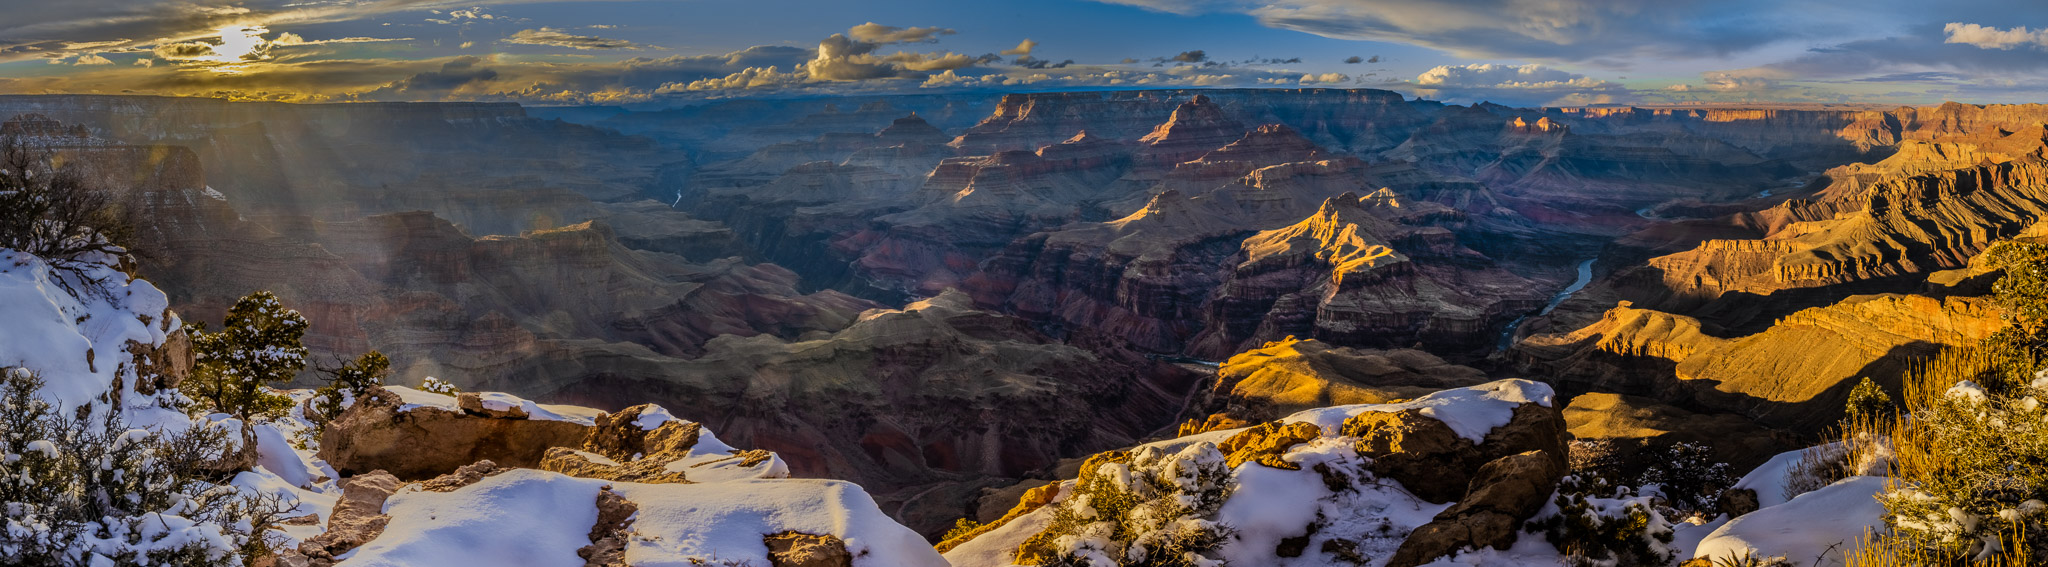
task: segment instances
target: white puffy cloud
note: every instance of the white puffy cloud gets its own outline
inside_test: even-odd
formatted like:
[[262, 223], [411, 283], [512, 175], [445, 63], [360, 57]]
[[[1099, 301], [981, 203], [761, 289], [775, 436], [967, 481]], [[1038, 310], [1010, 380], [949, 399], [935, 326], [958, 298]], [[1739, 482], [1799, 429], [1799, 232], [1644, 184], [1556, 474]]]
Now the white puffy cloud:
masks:
[[2030, 30], [2023, 26], [2007, 30], [1975, 24], [1951, 22], [1942, 28], [1945, 36], [1944, 43], [1969, 45], [1985, 49], [2009, 50], [2023, 46], [2031, 46], [2037, 48], [2048, 47], [2048, 28], [2037, 30]]
[[1534, 64], [1518, 65], [1484, 64], [1438, 66], [1419, 75], [1415, 82], [1423, 87], [1440, 88], [1540, 89], [1590, 89], [1612, 87], [1611, 83], [1578, 74]]
[[1333, 73], [1311, 74], [1304, 74], [1297, 80], [1301, 84], [1331, 84], [1346, 83], [1351, 81], [1350, 77], [1344, 74], [1331, 72]]
[[113, 65], [112, 61], [98, 54], [80, 54], [74, 65], [84, 66], [97, 65]]

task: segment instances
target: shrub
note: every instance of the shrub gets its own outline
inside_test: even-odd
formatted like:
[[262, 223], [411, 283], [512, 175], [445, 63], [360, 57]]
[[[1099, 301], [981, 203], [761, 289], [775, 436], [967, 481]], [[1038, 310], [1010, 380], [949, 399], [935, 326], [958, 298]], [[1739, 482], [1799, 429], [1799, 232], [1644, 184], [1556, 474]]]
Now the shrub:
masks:
[[188, 396], [205, 403], [212, 412], [229, 414], [246, 420], [256, 416], [277, 414], [290, 406], [290, 399], [270, 391], [270, 385], [290, 381], [304, 367], [307, 349], [300, 343], [307, 328], [307, 321], [296, 311], [285, 308], [271, 292], [258, 291], [237, 301], [227, 314], [221, 331], [208, 333], [202, 325], [191, 326], [196, 363], [194, 374], [179, 386]]
[[1729, 464], [1712, 459], [1712, 448], [1702, 443], [1684, 442], [1643, 452], [1644, 460], [1651, 464], [1638, 481], [1642, 485], [1656, 484], [1674, 517], [1710, 512], [1717, 507], [1721, 493], [1734, 483]]
[[1554, 505], [1526, 524], [1525, 531], [1542, 533], [1547, 541], [1565, 554], [1572, 566], [1630, 567], [1667, 565], [1677, 554], [1668, 547], [1674, 536], [1670, 525], [1650, 504], [1651, 499], [1625, 487], [1617, 487], [1603, 479], [1575, 474], [1564, 478], [1560, 483]]
[[421, 391], [451, 396], [460, 393], [460, 389], [452, 383], [432, 377], [426, 377], [419, 388]]
[[1891, 398], [1881, 387], [1868, 377], [1864, 377], [1851, 391], [1845, 407], [1845, 421], [1851, 423], [1867, 423], [1891, 419], [1896, 412], [1896, 407]]
[[35, 394], [44, 382], [38, 374], [18, 368], [0, 369], [0, 448], [5, 448], [5, 474], [0, 474], [0, 513], [4, 513], [5, 529], [0, 531], [0, 564], [12, 566], [192, 566], [239, 565], [269, 553], [272, 542], [265, 537], [280, 511], [275, 498], [249, 496], [221, 483], [233, 472], [216, 468], [224, 456], [236, 450], [227, 428], [203, 424], [170, 434], [126, 427], [116, 408], [66, 417]]
[[123, 255], [127, 250], [122, 245], [133, 239], [135, 220], [129, 209], [122, 207], [112, 192], [91, 186], [81, 174], [52, 167], [48, 152], [28, 146], [17, 138], [0, 139], [0, 248], [14, 249], [41, 257], [60, 269], [76, 269], [80, 261], [97, 254]]
[[1952, 564], [2021, 565], [2048, 560], [2048, 448], [2048, 373], [2043, 367], [2043, 350], [2048, 338], [2048, 246], [2007, 241], [1989, 249], [1978, 260], [2004, 273], [1992, 288], [2007, 325], [1978, 346], [1948, 349], [1915, 368], [1905, 377], [1905, 414], [1889, 423], [1894, 483], [1878, 497], [1886, 510], [1887, 534], [1876, 537], [1851, 559], [1853, 565]]
[[1114, 451], [1089, 458], [1068, 497], [1056, 505], [1050, 526], [1021, 545], [1019, 561], [1061, 567], [1218, 567], [1224, 563], [1213, 556], [1231, 530], [1210, 520], [1234, 488], [1224, 457], [1212, 443], [1200, 442], [1170, 454], [1150, 446], [1132, 452]]

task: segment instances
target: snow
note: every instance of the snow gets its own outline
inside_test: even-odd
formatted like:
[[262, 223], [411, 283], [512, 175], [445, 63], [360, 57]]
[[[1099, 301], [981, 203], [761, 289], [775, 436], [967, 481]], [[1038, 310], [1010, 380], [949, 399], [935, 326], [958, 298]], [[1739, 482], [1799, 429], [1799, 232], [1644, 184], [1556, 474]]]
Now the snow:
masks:
[[[129, 358], [123, 347], [130, 341], [152, 345], [162, 344], [169, 329], [179, 328], [183, 323], [168, 317], [168, 298], [147, 281], [133, 280], [106, 264], [85, 264], [82, 276], [102, 281], [96, 284], [80, 279], [81, 275], [53, 269], [44, 259], [11, 250], [0, 250], [0, 322], [0, 366], [19, 366], [40, 371], [47, 383], [40, 396], [66, 410], [89, 402], [108, 391]], [[132, 390], [134, 373], [127, 371], [122, 383]], [[76, 297], [64, 289], [67, 285], [82, 292]], [[131, 393], [123, 399], [145, 398]]]
[[585, 561], [576, 555], [576, 550], [589, 544], [588, 533], [597, 520], [596, 497], [607, 481], [579, 478], [528, 469], [515, 469], [448, 493], [404, 489], [390, 498], [384, 509], [392, 518], [382, 535], [357, 549], [340, 567], [410, 567], [432, 565], [516, 565], [528, 567], [581, 567]]
[[358, 549], [340, 567], [447, 565], [514, 565], [536, 567], [581, 567], [576, 550], [589, 544], [588, 534], [596, 519], [596, 497], [606, 484], [638, 506], [625, 559], [637, 567], [692, 566], [694, 560], [751, 561], [762, 566], [768, 563], [764, 536], [788, 531], [834, 535], [845, 541], [857, 567], [942, 567], [948, 565], [920, 536], [889, 519], [863, 490], [849, 482], [822, 480], [752, 480], [702, 484], [636, 484], [577, 478], [544, 471], [517, 468], [445, 494], [405, 488], [391, 498], [384, 509], [393, 519], [382, 536]]
[[[484, 409], [495, 411], [508, 411], [514, 408], [522, 409], [530, 419], [570, 422], [588, 426], [595, 424], [595, 418], [605, 412], [596, 409], [578, 406], [541, 404], [503, 392], [478, 392], [478, 396]], [[398, 411], [402, 412], [422, 408], [432, 408], [457, 413], [464, 413], [459, 404], [457, 397], [401, 386], [384, 386], [385, 389], [398, 395], [402, 404]]]
[[1408, 402], [1385, 404], [1338, 406], [1306, 410], [1284, 418], [1283, 422], [1301, 422], [1314, 423], [1329, 433], [1339, 430], [1346, 419], [1364, 412], [1396, 412], [1413, 409], [1424, 415], [1443, 422], [1459, 435], [1476, 443], [1482, 442], [1487, 432], [1510, 423], [1516, 405], [1535, 403], [1544, 407], [1552, 407], [1554, 392], [1547, 384], [1521, 379], [1505, 379], [1469, 387], [1442, 390]]
[[434, 408], [456, 413], [463, 413], [456, 398], [452, 396], [429, 392], [407, 387], [386, 385], [386, 390], [398, 395], [402, 404], [398, 411], [402, 412], [422, 408]]
[[1778, 454], [1753, 470], [1735, 483], [1734, 488], [1755, 490], [1761, 507], [1771, 507], [1787, 502], [1784, 494], [1790, 470], [1802, 460], [1803, 449]]
[[572, 422], [584, 425], [595, 425], [595, 418], [605, 413], [601, 410], [578, 406], [541, 404], [502, 392], [480, 392], [478, 395], [485, 409], [495, 411], [508, 411], [513, 408], [519, 408], [525, 412], [529, 419]]
[[859, 486], [840, 480], [747, 480], [702, 484], [615, 484], [615, 490], [640, 507], [633, 529], [640, 536], [631, 539], [624, 561], [637, 567], [693, 566], [691, 559], [716, 559], [768, 565], [763, 535], [792, 531], [811, 534], [828, 534], [840, 537], [855, 556], [854, 567], [944, 567], [949, 564], [920, 536], [890, 519]]
[[253, 430], [257, 441], [258, 465], [292, 486], [299, 487], [310, 487], [319, 483], [316, 479], [327, 478], [326, 474], [293, 448], [287, 436], [274, 425], [267, 423], [254, 425]]
[[[1431, 504], [1413, 496], [1395, 482], [1358, 481], [1355, 491], [1331, 492], [1314, 465], [1349, 471], [1363, 479], [1370, 478], [1347, 438], [1324, 438], [1292, 448], [1283, 459], [1303, 465], [1302, 470], [1285, 470], [1254, 464], [1240, 465], [1234, 472], [1238, 488], [1218, 512], [1215, 520], [1237, 530], [1230, 543], [1223, 547], [1221, 556], [1232, 565], [1298, 566], [1303, 567], [1326, 565], [1332, 557], [1320, 551], [1323, 541], [1342, 537], [1359, 543], [1359, 552], [1370, 557], [1389, 557], [1411, 530], [1427, 523], [1451, 504]], [[1276, 557], [1273, 551], [1282, 539], [1304, 535], [1320, 516], [1324, 525], [1311, 536], [1306, 552], [1295, 558]]]
[[1702, 558], [1738, 557], [1752, 551], [1759, 557], [1784, 557], [1802, 565], [1843, 566], [1845, 556], [1856, 547], [1866, 533], [1882, 529], [1883, 507], [1874, 497], [1886, 488], [1888, 478], [1872, 476], [1853, 476], [1775, 506], [1766, 507], [1727, 522], [1701, 541], [1693, 557]]
[[708, 427], [700, 428], [699, 437], [686, 456], [668, 464], [664, 469], [673, 472], [682, 472], [693, 482], [719, 482], [731, 480], [784, 478], [790, 475], [788, 464], [778, 455], [773, 455], [765, 462], [749, 467], [741, 466], [742, 461], [732, 455], [739, 450], [722, 442]]
[[641, 413], [634, 424], [644, 431], [652, 431], [669, 421], [679, 420], [663, 407], [650, 404], [650, 407]]

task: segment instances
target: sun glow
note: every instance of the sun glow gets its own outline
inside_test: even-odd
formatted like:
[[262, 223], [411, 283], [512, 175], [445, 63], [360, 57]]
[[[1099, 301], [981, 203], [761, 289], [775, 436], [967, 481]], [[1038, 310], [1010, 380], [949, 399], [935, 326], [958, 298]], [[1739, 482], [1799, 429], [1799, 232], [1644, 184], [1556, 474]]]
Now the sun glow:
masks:
[[258, 51], [269, 43], [262, 36], [269, 31], [266, 27], [250, 25], [232, 25], [219, 28], [219, 44], [212, 48], [212, 53], [201, 60], [223, 63], [240, 63], [250, 59], [259, 58]]

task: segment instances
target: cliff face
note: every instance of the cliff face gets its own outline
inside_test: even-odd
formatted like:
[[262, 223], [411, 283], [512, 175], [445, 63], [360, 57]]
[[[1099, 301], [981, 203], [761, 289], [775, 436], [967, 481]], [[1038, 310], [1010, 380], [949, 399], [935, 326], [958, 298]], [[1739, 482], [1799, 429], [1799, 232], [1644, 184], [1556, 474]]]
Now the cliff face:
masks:
[[1940, 347], [1973, 345], [2003, 325], [1998, 310], [1987, 299], [1888, 294], [1850, 297], [1834, 305], [1805, 309], [1786, 317], [1759, 333], [1730, 339], [1709, 335], [1698, 319], [1624, 305], [1609, 310], [1598, 322], [1569, 332], [1532, 336], [1516, 348], [1526, 368], [1555, 376], [1570, 390], [1617, 392], [1651, 397], [1701, 409], [1737, 413], [1774, 427], [1814, 430], [1836, 421], [1850, 388], [1862, 377], [1872, 377], [1894, 390], [1906, 365], [1912, 358], [1930, 356]]

